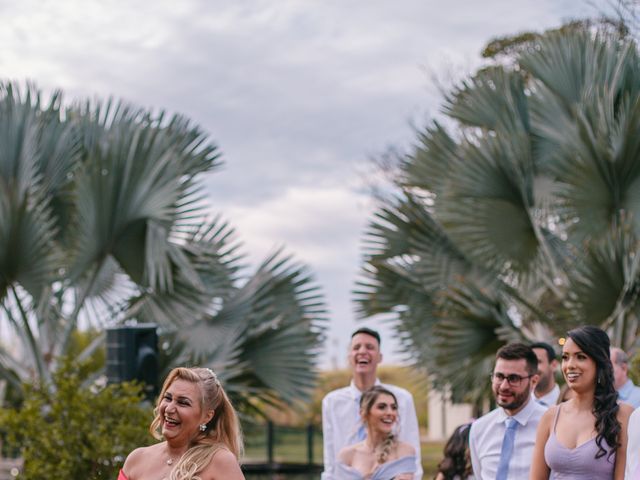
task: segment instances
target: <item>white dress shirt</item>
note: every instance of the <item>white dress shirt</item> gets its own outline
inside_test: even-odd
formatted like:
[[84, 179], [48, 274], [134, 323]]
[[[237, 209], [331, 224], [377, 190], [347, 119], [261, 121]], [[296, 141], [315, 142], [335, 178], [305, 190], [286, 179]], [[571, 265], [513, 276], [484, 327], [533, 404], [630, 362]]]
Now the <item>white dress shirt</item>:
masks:
[[538, 403], [547, 408], [549, 408], [557, 403], [558, 398], [560, 394], [560, 387], [556, 384], [552, 390], [546, 394], [541, 397], [535, 397], [535, 394], [532, 393], [534, 400]]
[[[500, 457], [502, 443], [506, 428], [505, 421], [508, 416], [500, 406], [472, 423], [470, 433], [470, 451], [474, 475], [477, 480], [492, 480], [496, 478]], [[519, 423], [514, 442], [514, 447], [509, 466], [508, 478], [514, 480], [528, 480], [537, 428], [540, 419], [547, 409], [530, 398], [525, 407], [512, 417]]]
[[640, 387], [635, 386], [631, 379], [628, 379], [622, 387], [618, 391], [619, 399], [631, 405], [635, 408], [640, 407]]
[[628, 426], [628, 436], [626, 456], [625, 480], [635, 480], [633, 476], [637, 469], [640, 461], [640, 408], [638, 408], [630, 415]]
[[[352, 381], [349, 386], [332, 391], [325, 396], [322, 402], [323, 443], [324, 449], [324, 471], [321, 476], [321, 480], [341, 480], [335, 477], [335, 464], [340, 450], [346, 446], [358, 442], [356, 435], [362, 424], [359, 413], [359, 400], [362, 392], [357, 389]], [[376, 379], [376, 385], [380, 385], [391, 391], [396, 397], [398, 404], [398, 440], [412, 444], [416, 452], [416, 467], [415, 480], [421, 480], [423, 472], [421, 461], [419, 431], [416, 413], [412, 395], [407, 390], [393, 385], [382, 384]]]

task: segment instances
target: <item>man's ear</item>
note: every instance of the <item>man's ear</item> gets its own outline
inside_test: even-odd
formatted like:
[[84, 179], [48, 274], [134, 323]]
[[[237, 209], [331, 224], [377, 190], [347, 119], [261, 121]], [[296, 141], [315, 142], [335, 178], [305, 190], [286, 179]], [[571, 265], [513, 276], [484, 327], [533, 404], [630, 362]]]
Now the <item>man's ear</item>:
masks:
[[531, 380], [530, 380], [533, 387], [535, 387], [539, 381], [540, 377], [541, 376], [537, 373], [535, 373], [531, 378]]
[[559, 364], [558, 360], [554, 359], [551, 363], [552, 370], [555, 371], [557, 370]]

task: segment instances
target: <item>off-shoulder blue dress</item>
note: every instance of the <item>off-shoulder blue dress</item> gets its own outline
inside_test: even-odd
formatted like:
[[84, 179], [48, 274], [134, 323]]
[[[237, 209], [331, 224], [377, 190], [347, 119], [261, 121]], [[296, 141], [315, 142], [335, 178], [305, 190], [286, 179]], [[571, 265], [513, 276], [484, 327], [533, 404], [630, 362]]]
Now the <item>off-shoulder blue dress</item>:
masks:
[[416, 467], [416, 458], [414, 454], [410, 456], [404, 456], [390, 462], [384, 463], [377, 468], [370, 477], [365, 477], [361, 472], [354, 468], [346, 465], [340, 462], [336, 464], [337, 473], [336, 478], [343, 480], [374, 480], [393, 480], [395, 476], [405, 473], [415, 473]]

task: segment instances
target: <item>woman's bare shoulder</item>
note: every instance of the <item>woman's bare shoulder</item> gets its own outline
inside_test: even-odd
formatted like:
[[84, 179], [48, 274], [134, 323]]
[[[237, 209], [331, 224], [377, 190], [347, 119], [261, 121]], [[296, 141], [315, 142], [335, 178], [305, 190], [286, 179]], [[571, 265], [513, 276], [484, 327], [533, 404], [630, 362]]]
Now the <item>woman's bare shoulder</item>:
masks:
[[617, 417], [618, 421], [628, 421], [629, 417], [633, 413], [634, 409], [630, 404], [624, 402], [620, 402]]
[[560, 408], [560, 405], [552, 405], [552, 406], [547, 409], [547, 410], [542, 416], [540, 420], [540, 424], [544, 424], [549, 425], [552, 421], [555, 418], [556, 414]]
[[398, 457], [402, 457], [406, 456], [415, 455], [416, 452], [414, 447], [410, 444], [405, 442], [399, 442], [397, 446], [397, 453]]
[[238, 460], [232, 452], [226, 448], [221, 448], [216, 451], [208, 465], [206, 466], [201, 475], [203, 479], [207, 478], [213, 480], [237, 480], [244, 479]]
[[351, 466], [355, 452], [357, 448], [358, 444], [357, 444], [347, 446], [340, 450], [338, 454], [338, 460], [346, 465]]
[[130, 453], [127, 457], [125, 461], [123, 466], [123, 470], [127, 476], [131, 475], [135, 470], [138, 466], [148, 461], [150, 455], [155, 455], [159, 448], [161, 444], [154, 444], [154, 445], [142, 447], [137, 448]]

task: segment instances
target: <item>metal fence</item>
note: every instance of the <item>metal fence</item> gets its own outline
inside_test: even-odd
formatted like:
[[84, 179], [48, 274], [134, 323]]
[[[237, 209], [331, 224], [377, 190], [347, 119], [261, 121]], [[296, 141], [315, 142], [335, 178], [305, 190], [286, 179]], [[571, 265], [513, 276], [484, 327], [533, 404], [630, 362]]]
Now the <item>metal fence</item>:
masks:
[[274, 425], [271, 421], [263, 424], [247, 424], [243, 425], [245, 441], [245, 452], [243, 466], [246, 478], [251, 480], [264, 479], [313, 480], [319, 479], [322, 468], [322, 441], [321, 428], [311, 425], [304, 427], [290, 427]]

